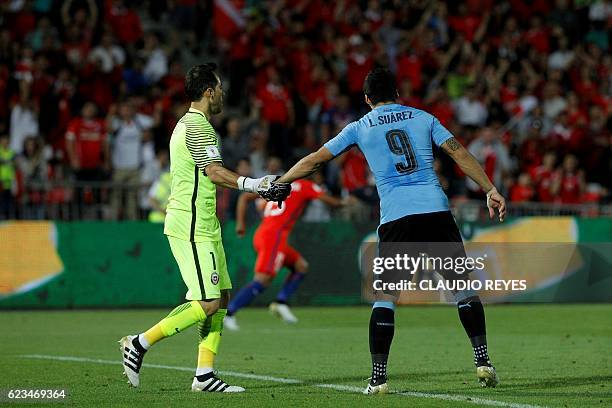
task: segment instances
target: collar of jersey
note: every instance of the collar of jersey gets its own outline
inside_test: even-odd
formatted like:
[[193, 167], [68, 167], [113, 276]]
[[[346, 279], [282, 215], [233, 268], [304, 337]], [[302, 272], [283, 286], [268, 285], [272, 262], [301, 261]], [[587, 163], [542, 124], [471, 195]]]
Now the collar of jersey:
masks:
[[195, 108], [191, 107], [189, 108], [189, 112], [191, 112], [200, 114], [206, 118], [205, 114], [201, 111]]
[[377, 110], [384, 108], [389, 108], [400, 105], [396, 103], [392, 103], [394, 104], [387, 104], [379, 106], [373, 109], [374, 110], [372, 111]]

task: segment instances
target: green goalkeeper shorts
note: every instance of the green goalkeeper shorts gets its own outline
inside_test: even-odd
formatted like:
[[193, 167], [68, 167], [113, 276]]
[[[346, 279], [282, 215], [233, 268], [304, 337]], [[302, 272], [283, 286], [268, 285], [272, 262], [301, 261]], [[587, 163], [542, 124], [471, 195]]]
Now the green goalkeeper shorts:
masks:
[[185, 298], [188, 300], [195, 300], [216, 299], [220, 298], [221, 290], [232, 288], [231, 281], [228, 273], [224, 249], [221, 241], [192, 242], [168, 236], [169, 243], [174, 257], [179, 267], [182, 278], [188, 289]]

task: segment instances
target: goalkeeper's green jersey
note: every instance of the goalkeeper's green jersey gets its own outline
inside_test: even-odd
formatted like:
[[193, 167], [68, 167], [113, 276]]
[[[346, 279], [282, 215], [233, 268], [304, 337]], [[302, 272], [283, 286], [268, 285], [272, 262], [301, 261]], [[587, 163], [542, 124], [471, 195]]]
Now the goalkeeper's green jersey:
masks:
[[170, 140], [170, 170], [172, 179], [170, 196], [168, 200], [164, 229], [166, 235], [193, 242], [212, 241], [221, 241], [220, 223], [216, 215], [216, 187], [205, 174], [204, 168], [212, 162], [223, 162], [220, 155], [218, 137], [203, 112], [191, 107], [188, 112], [180, 119], [175, 127]]

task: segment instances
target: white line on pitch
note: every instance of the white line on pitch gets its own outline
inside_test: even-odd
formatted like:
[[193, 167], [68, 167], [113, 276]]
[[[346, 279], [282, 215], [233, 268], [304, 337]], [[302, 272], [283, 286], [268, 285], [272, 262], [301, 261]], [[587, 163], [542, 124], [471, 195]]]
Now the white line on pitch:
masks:
[[[540, 406], [527, 404], [506, 402], [475, 397], [470, 396], [446, 394], [415, 392], [398, 392], [393, 394], [408, 397], [435, 399], [450, 401], [465, 402], [473, 404], [509, 408], [544, 408]], [[325, 388], [334, 390], [360, 393], [363, 389], [355, 386], [334, 384], [308, 384], [301, 380], [263, 375], [236, 372], [232, 371], [219, 371], [219, 374], [232, 377], [289, 384], [302, 384], [320, 388]], [[121, 361], [86, 358], [82, 357], [29, 354], [19, 356], [24, 358], [54, 360], [59, 361], [81, 362], [110, 365], [121, 365]], [[155, 368], [191, 372], [195, 370], [191, 367], [187, 367], [142, 363], [143, 367]]]

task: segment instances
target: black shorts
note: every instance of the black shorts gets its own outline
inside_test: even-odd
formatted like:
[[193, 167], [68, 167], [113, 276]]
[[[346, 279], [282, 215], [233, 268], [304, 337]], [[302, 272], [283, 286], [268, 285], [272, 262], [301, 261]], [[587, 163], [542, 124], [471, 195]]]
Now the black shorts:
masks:
[[379, 242], [420, 242], [424, 243], [431, 242], [462, 242], [461, 236], [455, 221], [450, 211], [442, 211], [438, 212], [409, 215], [393, 221], [380, 225], [378, 232]]
[[[378, 230], [379, 242], [379, 256], [388, 257], [404, 256], [406, 254], [411, 257], [418, 257], [424, 254], [430, 257], [435, 257], [441, 259], [456, 258], [466, 258], [462, 238], [456, 223], [450, 211], [409, 215], [399, 219], [380, 225]], [[449, 270], [436, 269], [446, 280], [465, 279], [469, 272], [457, 274], [453, 269]]]

